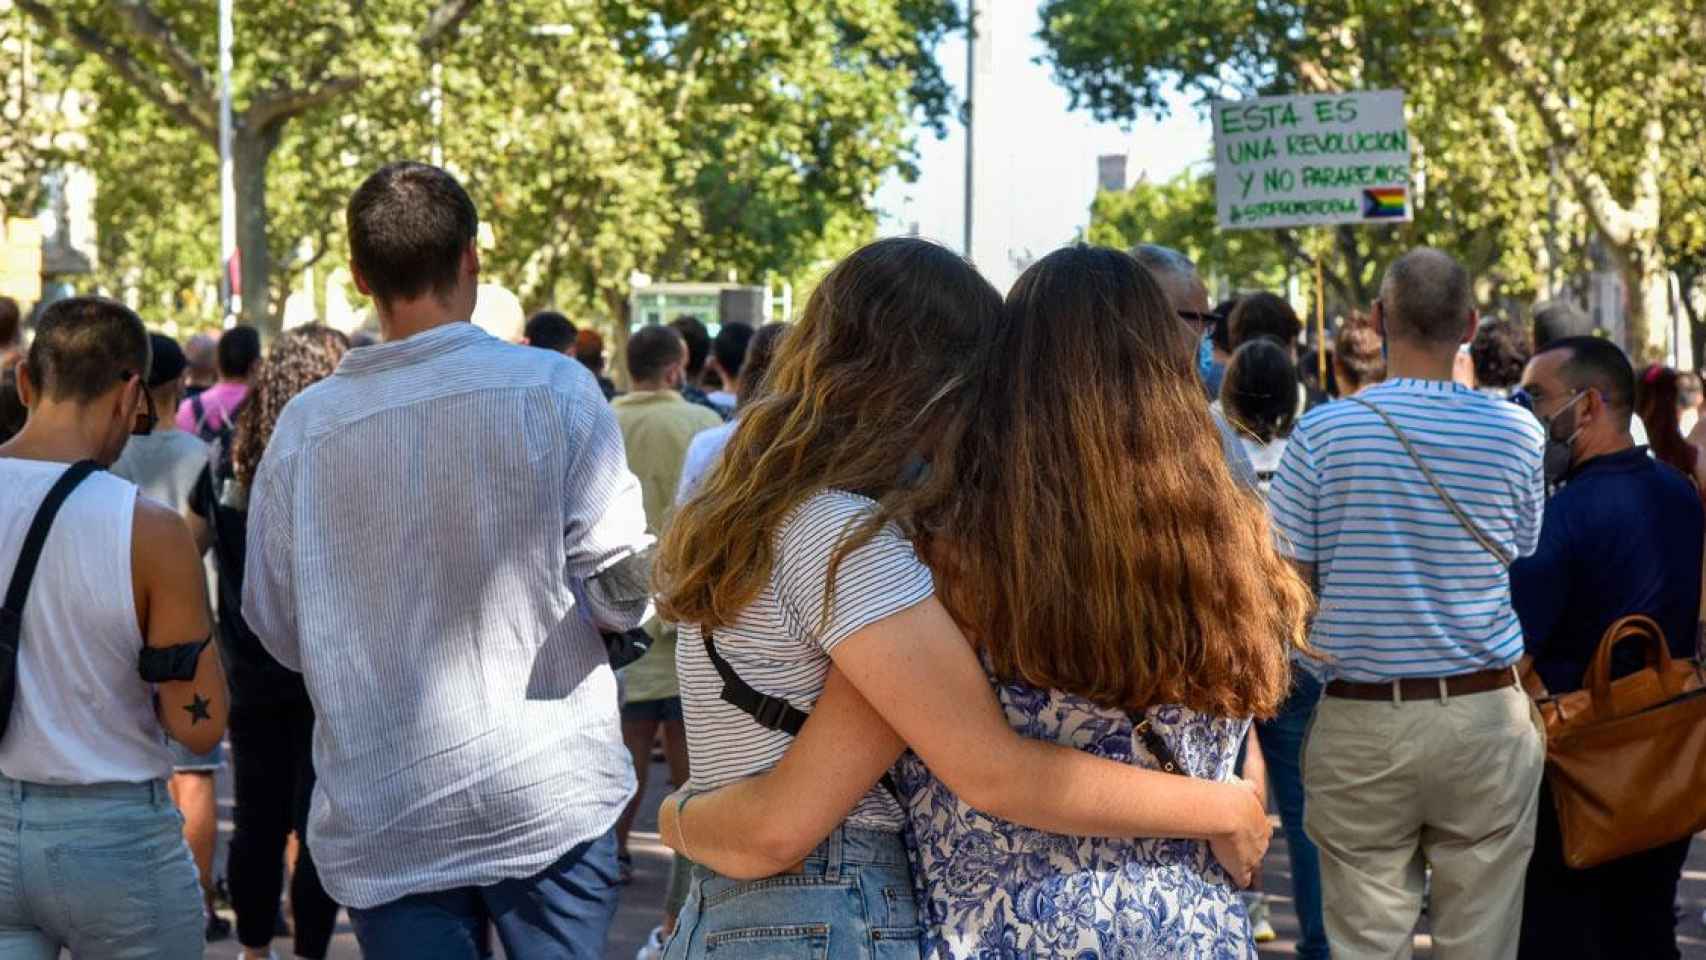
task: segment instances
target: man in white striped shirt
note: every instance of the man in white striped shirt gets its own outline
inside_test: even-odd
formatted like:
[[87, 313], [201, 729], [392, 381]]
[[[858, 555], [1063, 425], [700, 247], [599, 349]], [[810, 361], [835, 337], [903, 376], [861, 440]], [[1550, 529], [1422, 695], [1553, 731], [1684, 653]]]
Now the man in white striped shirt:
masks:
[[1422, 901], [1424, 860], [1433, 867], [1432, 932], [1437, 956], [1489, 958], [1516, 957], [1524, 877], [1535, 829], [1544, 744], [1530, 704], [1511, 667], [1523, 651], [1521, 627], [1513, 610], [1507, 565], [1537, 548], [1544, 492], [1541, 427], [1529, 412], [1451, 382], [1457, 348], [1474, 334], [1476, 317], [1468, 273], [1445, 253], [1419, 248], [1393, 262], [1372, 312], [1387, 344], [1390, 379], [1350, 400], [1317, 407], [1296, 426], [1270, 493], [1271, 512], [1285, 549], [1315, 582], [1321, 600], [1310, 641], [1328, 656], [1328, 681], [1304, 750], [1305, 827], [1319, 847], [1327, 929], [1335, 959], [1405, 956]]
[[649, 612], [645, 519], [639, 484], [628, 471], [615, 419], [588, 370], [560, 354], [503, 343], [470, 325], [479, 273], [475, 206], [449, 173], [423, 164], [399, 163], [380, 169], [354, 194], [347, 213], [355, 281], [376, 303], [386, 343], [350, 351], [335, 374], [294, 399], [279, 418], [250, 495], [244, 615], [272, 655], [302, 673], [317, 715], [309, 838], [325, 888], [349, 910], [367, 958], [476, 958], [489, 922], [511, 957], [601, 959], [616, 898], [615, 821], [634, 791], [634, 773], [619, 733], [616, 684], [598, 633], [638, 625]]

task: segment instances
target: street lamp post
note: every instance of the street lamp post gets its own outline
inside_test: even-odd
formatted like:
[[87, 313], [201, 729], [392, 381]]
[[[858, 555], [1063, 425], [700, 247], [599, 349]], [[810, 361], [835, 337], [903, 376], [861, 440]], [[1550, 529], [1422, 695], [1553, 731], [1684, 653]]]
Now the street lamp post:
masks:
[[219, 131], [221, 211], [221, 288], [225, 295], [224, 324], [230, 327], [241, 310], [241, 294], [239, 278], [233, 150], [233, 127], [231, 81], [233, 62], [233, 0], [219, 0], [219, 26], [218, 30], [220, 83]]

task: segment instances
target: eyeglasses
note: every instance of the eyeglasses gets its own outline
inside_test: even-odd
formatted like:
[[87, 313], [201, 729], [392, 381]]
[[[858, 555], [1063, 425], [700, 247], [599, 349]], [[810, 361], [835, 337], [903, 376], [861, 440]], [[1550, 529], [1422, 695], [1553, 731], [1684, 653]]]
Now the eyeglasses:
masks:
[[[159, 420], [157, 409], [151, 392], [146, 385], [138, 380], [144, 400], [145, 409], [137, 413], [131, 432], [131, 436], [145, 436], [151, 434], [158, 424]], [[127, 382], [133, 377], [140, 375], [130, 371], [121, 371], [119, 378], [121, 382]]]

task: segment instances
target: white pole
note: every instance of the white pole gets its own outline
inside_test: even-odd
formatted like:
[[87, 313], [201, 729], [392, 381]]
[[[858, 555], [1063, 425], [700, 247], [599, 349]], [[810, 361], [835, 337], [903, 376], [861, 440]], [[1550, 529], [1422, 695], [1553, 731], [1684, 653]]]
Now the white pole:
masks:
[[969, 260], [973, 257], [974, 215], [975, 198], [974, 179], [975, 132], [974, 112], [977, 106], [975, 102], [975, 80], [977, 72], [977, 57], [979, 0], [966, 0], [967, 18], [966, 104], [965, 111], [966, 135], [965, 168], [964, 255]]
[[221, 250], [220, 265], [223, 289], [229, 294], [225, 308], [225, 321], [230, 326], [233, 317], [241, 312], [241, 297], [237, 290], [237, 278], [233, 274], [238, 249], [237, 236], [233, 152], [233, 125], [231, 95], [231, 76], [233, 65], [233, 0], [219, 0], [219, 54], [220, 88], [219, 127], [221, 210]]
[[443, 107], [442, 63], [435, 57], [430, 69], [432, 86], [430, 106], [431, 119], [434, 130], [434, 140], [431, 152], [432, 166], [443, 167], [444, 163], [442, 143]]

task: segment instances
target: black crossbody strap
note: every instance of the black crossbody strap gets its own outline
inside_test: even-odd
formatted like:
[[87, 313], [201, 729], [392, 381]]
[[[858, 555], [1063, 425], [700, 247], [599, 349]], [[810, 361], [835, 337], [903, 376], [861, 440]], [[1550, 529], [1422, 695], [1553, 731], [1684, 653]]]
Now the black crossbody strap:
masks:
[[11, 580], [0, 608], [0, 737], [4, 736], [16, 697], [18, 656], [20, 648], [23, 613], [31, 584], [53, 522], [62, 505], [77, 486], [100, 466], [91, 461], [82, 461], [71, 466], [56, 480], [38, 509], [25, 536]]
[[81, 482], [101, 467], [96, 462], [84, 460], [73, 465], [65, 471], [50, 489], [33, 519], [26, 536], [2, 606], [6, 612], [21, 620], [25, 602], [50, 529], [63, 503]]
[[723, 681], [721, 699], [739, 709], [764, 728], [797, 737], [805, 724], [809, 714], [794, 707], [784, 699], [761, 694], [742, 679], [730, 664], [717, 651], [712, 632], [702, 627], [703, 642], [709, 658]]
[[1440, 499], [1463, 527], [1479, 545], [1508, 569], [1514, 560], [1497, 543], [1475, 523], [1443, 486], [1408, 437], [1391, 416], [1367, 399], [1353, 396], [1348, 399], [1375, 413], [1391, 431]]
[[[717, 651], [712, 630], [701, 627], [703, 642], [708, 656], [724, 684], [720, 696], [722, 700], [742, 711], [762, 727], [794, 737], [799, 735], [809, 717], [808, 713], [797, 708], [784, 699], [763, 694], [751, 687]], [[878, 781], [904, 810], [905, 806], [896, 783], [890, 773], [885, 773]]]
[[1185, 776], [1189, 775], [1178, 762], [1177, 757], [1165, 741], [1154, 729], [1151, 720], [1139, 714], [1131, 715], [1134, 736], [1141, 741], [1161, 766], [1163, 772]]

